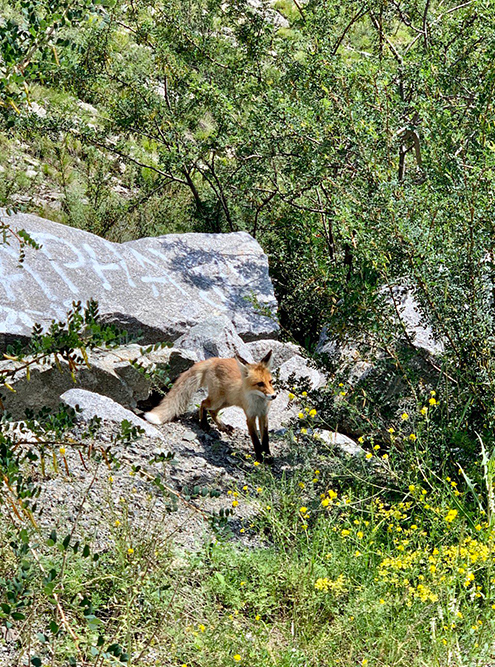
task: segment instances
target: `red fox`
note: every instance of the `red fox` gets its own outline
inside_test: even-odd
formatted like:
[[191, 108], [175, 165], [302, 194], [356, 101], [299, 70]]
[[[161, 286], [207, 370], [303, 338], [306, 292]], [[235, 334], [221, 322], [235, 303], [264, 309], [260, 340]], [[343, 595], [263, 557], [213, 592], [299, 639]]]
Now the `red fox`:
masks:
[[[258, 363], [249, 363], [240, 357], [232, 358], [211, 358], [197, 363], [180, 375], [171, 389], [158, 406], [144, 415], [149, 422], [156, 424], [168, 422], [186, 411], [195, 392], [201, 387], [207, 387], [208, 396], [201, 404], [199, 412], [201, 427], [208, 429], [206, 414], [207, 410], [219, 430], [228, 432], [232, 430], [218, 419], [218, 412], [224, 407], [237, 406], [242, 408], [246, 416], [248, 430], [253, 443], [257, 461], [270, 458], [268, 431], [268, 412], [271, 402], [276, 396], [273, 386], [270, 370], [272, 350]], [[259, 433], [255, 423], [257, 418], [259, 423]]]

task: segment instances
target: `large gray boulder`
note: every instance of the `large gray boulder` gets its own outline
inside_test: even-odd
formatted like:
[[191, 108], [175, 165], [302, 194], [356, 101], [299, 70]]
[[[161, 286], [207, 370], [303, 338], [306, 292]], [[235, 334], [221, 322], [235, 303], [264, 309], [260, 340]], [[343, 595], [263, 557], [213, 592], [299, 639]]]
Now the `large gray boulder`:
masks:
[[13, 339], [29, 335], [35, 322], [46, 326], [52, 319], [63, 320], [73, 301], [96, 299], [104, 318], [133, 333], [140, 330], [144, 344], [165, 340], [174, 340], [210, 316], [224, 316], [233, 323], [236, 332], [245, 341], [277, 337], [278, 326], [274, 318], [262, 314], [253, 304], [253, 299], [276, 315], [276, 302], [268, 272], [268, 261], [259, 245], [251, 236], [243, 232], [224, 234], [173, 234], [123, 243], [113, 243], [87, 232], [27, 214], [8, 215], [0, 208], [0, 220], [15, 229], [25, 229], [42, 247], [38, 251], [27, 246], [25, 262], [19, 267], [17, 245], [0, 243], [0, 349]]

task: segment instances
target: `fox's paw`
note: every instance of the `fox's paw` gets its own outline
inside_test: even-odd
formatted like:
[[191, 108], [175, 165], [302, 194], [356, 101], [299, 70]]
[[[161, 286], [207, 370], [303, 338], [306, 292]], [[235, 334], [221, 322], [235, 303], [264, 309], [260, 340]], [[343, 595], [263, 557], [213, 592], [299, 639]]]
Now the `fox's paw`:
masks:
[[260, 463], [264, 463], [268, 465], [272, 465], [274, 462], [274, 457], [269, 454], [264, 453], [260, 455], [262, 456], [256, 456], [256, 461]]
[[230, 425], [222, 423], [217, 423], [217, 428], [222, 432], [224, 432], [228, 434], [232, 434], [234, 432], [234, 428]]

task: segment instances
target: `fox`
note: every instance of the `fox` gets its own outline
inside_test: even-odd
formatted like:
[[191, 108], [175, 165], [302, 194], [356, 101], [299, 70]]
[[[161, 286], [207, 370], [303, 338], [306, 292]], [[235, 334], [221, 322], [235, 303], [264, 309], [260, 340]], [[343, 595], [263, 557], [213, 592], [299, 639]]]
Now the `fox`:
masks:
[[[271, 403], [276, 397], [271, 374], [272, 351], [271, 349], [259, 363], [249, 363], [238, 355], [233, 358], [222, 358], [216, 357], [195, 363], [191, 368], [181, 374], [161, 403], [143, 416], [152, 424], [161, 424], [171, 421], [186, 411], [195, 392], [202, 387], [207, 387], [208, 397], [201, 402], [199, 410], [199, 420], [202, 428], [208, 431], [207, 411], [219, 431], [231, 432], [232, 428], [221, 421], [217, 415], [221, 409], [232, 406], [241, 407], [245, 413], [248, 430], [253, 444], [257, 461], [273, 462], [269, 448], [268, 421], [268, 413]], [[255, 422], [258, 421], [259, 431]]]

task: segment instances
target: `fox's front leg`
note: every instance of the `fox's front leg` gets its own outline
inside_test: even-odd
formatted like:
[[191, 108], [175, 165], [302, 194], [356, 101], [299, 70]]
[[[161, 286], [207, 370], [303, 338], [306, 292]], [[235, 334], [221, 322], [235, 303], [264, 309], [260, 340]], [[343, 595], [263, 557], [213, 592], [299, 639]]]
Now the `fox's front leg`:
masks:
[[269, 443], [268, 420], [268, 415], [263, 415], [259, 417], [259, 421], [261, 437], [261, 448], [266, 461], [272, 462], [272, 458], [270, 454]]
[[256, 426], [256, 417], [247, 417], [247, 423], [248, 431], [252, 441], [255, 450], [256, 460], [260, 462], [263, 461], [263, 451], [261, 443], [258, 434]]

